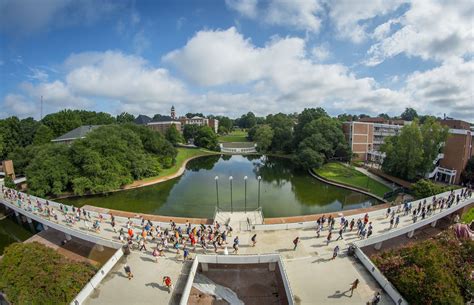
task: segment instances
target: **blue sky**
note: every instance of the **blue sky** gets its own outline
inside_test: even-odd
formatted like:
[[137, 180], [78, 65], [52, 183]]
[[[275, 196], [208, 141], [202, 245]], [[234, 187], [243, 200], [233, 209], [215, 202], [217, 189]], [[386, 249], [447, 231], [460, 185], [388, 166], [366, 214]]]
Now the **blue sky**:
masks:
[[0, 116], [40, 117], [39, 99], [43, 96], [45, 113], [71, 108], [106, 111], [115, 114], [125, 111], [135, 114], [167, 113], [174, 103], [179, 114], [198, 112], [238, 116], [249, 111], [262, 115], [279, 112], [298, 112], [308, 107], [323, 107], [335, 116], [340, 113], [399, 114], [406, 107], [413, 107], [420, 112], [441, 116], [445, 114], [474, 122], [473, 78], [474, 64], [472, 59], [474, 42], [473, 25], [474, 4], [469, 1], [382, 1], [274, 0], [178, 1], [2, 0], [0, 6]]

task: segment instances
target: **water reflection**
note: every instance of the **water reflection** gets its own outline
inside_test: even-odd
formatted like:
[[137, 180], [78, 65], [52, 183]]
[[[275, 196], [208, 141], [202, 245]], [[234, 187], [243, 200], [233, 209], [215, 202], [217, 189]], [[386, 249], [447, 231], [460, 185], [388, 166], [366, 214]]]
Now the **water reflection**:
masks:
[[148, 187], [113, 193], [106, 196], [95, 196], [64, 200], [66, 202], [81, 206], [87, 204], [115, 209], [155, 214], [191, 217], [212, 217], [216, 204], [215, 176], [218, 176], [219, 198], [220, 208], [230, 209], [230, 189], [229, 176], [233, 176], [233, 182], [232, 202], [235, 209], [243, 209], [245, 200], [244, 191], [244, 176], [248, 176], [247, 185], [247, 208], [252, 209], [257, 207], [258, 189], [258, 176], [262, 176], [260, 196], [265, 217], [291, 216], [326, 212], [370, 206], [377, 201], [364, 195], [322, 183], [312, 177], [306, 172], [295, 169], [290, 159], [252, 155], [244, 156], [216, 155], [194, 159], [188, 163], [186, 172], [181, 177]]

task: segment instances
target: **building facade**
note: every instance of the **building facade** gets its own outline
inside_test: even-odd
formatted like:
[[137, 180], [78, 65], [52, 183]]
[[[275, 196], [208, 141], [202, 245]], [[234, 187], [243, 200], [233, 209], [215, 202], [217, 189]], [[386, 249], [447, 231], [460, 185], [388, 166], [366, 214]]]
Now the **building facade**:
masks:
[[173, 126], [180, 132], [182, 132], [182, 125], [180, 121], [169, 116], [162, 116], [162, 117], [155, 119], [150, 122], [146, 124], [146, 126], [154, 131], [160, 132], [164, 135], [171, 126]]
[[[463, 121], [462, 120], [440, 120], [441, 125], [449, 127], [449, 134], [441, 152], [433, 162], [434, 167], [433, 171], [426, 173], [426, 177], [438, 181], [449, 184], [460, 183], [461, 174], [471, 156], [474, 156], [473, 141], [474, 134], [469, 123]], [[353, 160], [374, 162], [382, 165], [385, 154], [380, 151], [381, 146], [387, 137], [398, 135], [405, 124], [410, 123], [399, 120], [383, 120], [383, 118], [367, 118], [352, 122], [345, 122], [343, 125], [343, 130], [347, 140], [355, 156]]]
[[183, 117], [182, 117], [178, 120], [181, 122], [182, 126], [187, 125], [208, 126], [216, 133], [218, 132], [218, 127], [219, 121], [216, 119], [210, 119], [197, 116], [195, 116], [191, 118]]

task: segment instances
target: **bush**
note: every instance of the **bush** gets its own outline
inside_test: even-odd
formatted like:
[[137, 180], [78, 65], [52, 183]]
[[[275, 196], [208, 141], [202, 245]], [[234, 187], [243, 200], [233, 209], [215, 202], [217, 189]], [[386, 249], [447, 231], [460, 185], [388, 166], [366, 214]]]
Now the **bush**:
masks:
[[411, 185], [413, 186], [411, 188], [416, 199], [419, 199], [428, 197], [442, 193], [453, 189], [453, 187], [439, 185], [435, 183], [434, 184], [431, 180], [423, 179], [422, 179]]
[[82, 288], [96, 272], [96, 268], [89, 264], [70, 261], [52, 249], [36, 242], [34, 243], [15, 243], [7, 247], [4, 252], [4, 256], [0, 263], [0, 289], [5, 293], [12, 304], [68, 304], [79, 293]]
[[459, 242], [452, 231], [446, 231], [434, 238], [399, 249], [389, 251], [372, 256], [372, 260], [384, 274], [407, 300], [410, 304], [428, 304], [432, 305], [441, 304], [464, 304], [471, 299], [474, 291], [474, 284], [470, 279], [470, 275], [474, 267], [474, 242], [470, 240]]

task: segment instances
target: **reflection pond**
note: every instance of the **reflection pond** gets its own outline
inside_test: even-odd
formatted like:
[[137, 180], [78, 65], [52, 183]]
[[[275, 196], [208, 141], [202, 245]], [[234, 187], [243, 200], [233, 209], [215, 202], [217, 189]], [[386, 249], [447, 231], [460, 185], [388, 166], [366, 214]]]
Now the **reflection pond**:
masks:
[[379, 203], [377, 200], [362, 194], [323, 183], [310, 176], [306, 171], [296, 169], [289, 159], [269, 156], [249, 155], [214, 155], [194, 159], [188, 162], [185, 173], [181, 176], [155, 185], [97, 196], [88, 196], [65, 199], [60, 201], [78, 206], [88, 205], [134, 212], [172, 216], [194, 217], [201, 218], [212, 218], [217, 202], [215, 176], [218, 176], [218, 191], [219, 207], [230, 211], [231, 203], [230, 181], [228, 177], [233, 176], [232, 185], [232, 204], [234, 210], [243, 210], [245, 205], [245, 189], [244, 176], [248, 176], [247, 183], [247, 210], [257, 209], [258, 203], [258, 182], [257, 177], [261, 175], [260, 196], [260, 202], [265, 217], [280, 217], [322, 213], [366, 207]]

